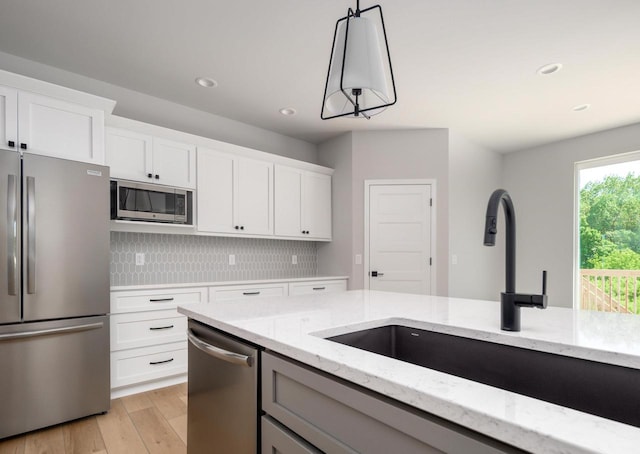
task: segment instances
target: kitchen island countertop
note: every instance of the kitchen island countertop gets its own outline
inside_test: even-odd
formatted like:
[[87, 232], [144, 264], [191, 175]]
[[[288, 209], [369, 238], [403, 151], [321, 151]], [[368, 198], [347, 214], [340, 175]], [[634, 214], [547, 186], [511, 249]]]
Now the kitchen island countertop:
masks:
[[544, 310], [526, 309], [522, 310], [522, 331], [517, 333], [500, 331], [500, 307], [498, 302], [358, 290], [331, 294], [182, 305], [178, 310], [189, 317], [361, 386], [527, 451], [545, 453], [624, 453], [639, 452], [640, 428], [631, 426], [422, 367], [329, 341], [325, 337], [390, 324], [397, 324], [411, 327], [640, 369], [640, 316], [600, 313], [553, 307]]

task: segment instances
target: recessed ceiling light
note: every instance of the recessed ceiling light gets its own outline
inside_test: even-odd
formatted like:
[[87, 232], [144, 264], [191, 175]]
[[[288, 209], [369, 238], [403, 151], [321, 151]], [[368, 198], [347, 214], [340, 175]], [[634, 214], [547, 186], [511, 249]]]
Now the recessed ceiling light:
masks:
[[580, 105], [573, 107], [573, 111], [578, 112], [587, 110], [592, 106], [589, 104], [584, 104]]
[[293, 108], [283, 108], [278, 111], [283, 115], [288, 116], [290, 116], [294, 115], [298, 112]]
[[540, 75], [549, 75], [557, 72], [561, 69], [563, 65], [560, 63], [553, 63], [544, 66], [538, 69], [537, 72]]
[[199, 77], [195, 79], [195, 82], [199, 85], [206, 88], [210, 88], [217, 87], [218, 83], [214, 80], [210, 78], [203, 77]]

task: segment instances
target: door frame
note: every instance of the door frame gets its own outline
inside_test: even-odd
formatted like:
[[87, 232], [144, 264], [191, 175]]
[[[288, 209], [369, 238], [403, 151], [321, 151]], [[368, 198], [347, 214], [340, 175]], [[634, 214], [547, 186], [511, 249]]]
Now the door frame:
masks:
[[433, 295], [437, 294], [436, 281], [437, 264], [436, 249], [436, 214], [437, 210], [436, 183], [436, 179], [374, 179], [370, 180], [364, 180], [364, 221], [363, 276], [364, 289], [369, 289], [369, 278], [370, 260], [369, 229], [369, 208], [370, 198], [369, 194], [371, 186], [382, 185], [427, 185], [431, 186], [431, 198], [432, 200], [430, 221], [430, 249], [432, 261], [430, 268], [430, 294]]

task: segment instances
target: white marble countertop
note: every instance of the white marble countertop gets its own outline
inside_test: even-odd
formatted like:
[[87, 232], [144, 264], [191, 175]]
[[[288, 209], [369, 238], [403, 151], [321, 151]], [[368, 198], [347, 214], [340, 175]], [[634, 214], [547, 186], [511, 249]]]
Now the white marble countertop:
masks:
[[322, 339], [334, 335], [389, 324], [396, 324], [620, 365], [640, 369], [640, 317], [621, 314], [609, 314], [550, 307], [545, 310], [522, 309], [522, 331], [517, 333], [502, 332], [499, 328], [500, 303], [496, 302], [358, 290], [331, 294], [243, 301], [230, 301], [182, 306], [178, 310], [185, 315], [311, 366], [525, 450], [538, 453], [625, 453], [640, 452], [640, 428], [620, 423], [354, 348]]
[[348, 276], [308, 276], [310, 277], [292, 278], [264, 279], [254, 280], [228, 281], [222, 281], [191, 283], [157, 284], [141, 285], [115, 286], [110, 286], [110, 291], [150, 290], [157, 289], [180, 288], [203, 287], [228, 286], [267, 284], [290, 282], [322, 281], [329, 280], [341, 280], [348, 279]]

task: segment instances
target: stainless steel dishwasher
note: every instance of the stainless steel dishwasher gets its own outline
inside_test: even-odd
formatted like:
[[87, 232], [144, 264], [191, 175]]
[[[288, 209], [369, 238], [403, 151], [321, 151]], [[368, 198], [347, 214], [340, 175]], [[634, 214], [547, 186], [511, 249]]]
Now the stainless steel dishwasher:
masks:
[[188, 329], [189, 348], [188, 355], [188, 431], [187, 449], [189, 454], [212, 453], [254, 454], [258, 452], [259, 404], [258, 400], [259, 370], [259, 353], [257, 348], [194, 320], [189, 320]]

